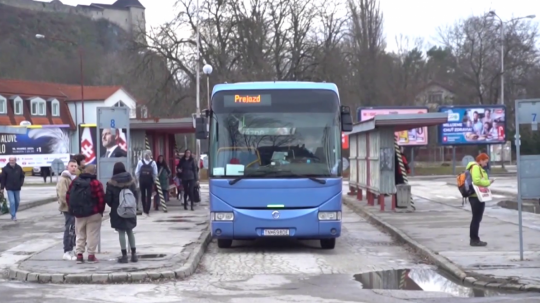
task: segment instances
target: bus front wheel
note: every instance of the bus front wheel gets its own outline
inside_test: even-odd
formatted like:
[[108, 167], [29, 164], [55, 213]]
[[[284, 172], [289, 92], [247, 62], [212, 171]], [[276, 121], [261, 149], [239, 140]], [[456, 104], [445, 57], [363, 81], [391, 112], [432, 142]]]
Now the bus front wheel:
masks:
[[333, 249], [335, 248], [336, 240], [337, 239], [334, 238], [330, 239], [321, 239], [320, 242], [322, 249]]
[[233, 240], [225, 239], [218, 239], [217, 241], [219, 249], [220, 248], [230, 248], [232, 245]]

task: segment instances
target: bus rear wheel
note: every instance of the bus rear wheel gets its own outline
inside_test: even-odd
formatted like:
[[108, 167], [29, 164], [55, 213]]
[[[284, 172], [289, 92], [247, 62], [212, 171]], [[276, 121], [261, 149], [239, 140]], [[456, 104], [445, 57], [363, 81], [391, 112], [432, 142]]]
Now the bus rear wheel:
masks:
[[335, 248], [336, 240], [337, 239], [334, 238], [330, 239], [321, 239], [320, 242], [322, 249], [333, 249]]
[[230, 248], [232, 245], [233, 240], [225, 239], [218, 239], [217, 241], [219, 249], [220, 248]]

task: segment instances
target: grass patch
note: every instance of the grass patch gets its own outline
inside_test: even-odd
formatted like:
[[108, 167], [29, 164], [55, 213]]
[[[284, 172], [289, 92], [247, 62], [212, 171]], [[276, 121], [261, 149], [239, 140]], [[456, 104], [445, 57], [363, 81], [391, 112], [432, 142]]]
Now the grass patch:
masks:
[[[450, 166], [437, 166], [435, 167], [415, 167], [414, 171], [415, 175], [421, 176], [424, 175], [453, 175], [452, 167]], [[497, 174], [506, 173], [506, 170], [503, 169], [499, 167], [492, 167], [491, 172], [493, 174]], [[455, 173], [456, 175], [460, 173], [465, 169], [464, 167], [456, 166]]]

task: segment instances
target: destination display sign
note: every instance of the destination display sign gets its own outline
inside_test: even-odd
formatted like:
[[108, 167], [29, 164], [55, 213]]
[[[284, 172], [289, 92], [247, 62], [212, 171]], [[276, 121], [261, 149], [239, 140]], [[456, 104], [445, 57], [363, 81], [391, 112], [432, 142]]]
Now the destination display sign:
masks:
[[266, 95], [260, 94], [251, 94], [247, 95], [241, 94], [236, 94], [232, 95], [224, 95], [224, 107], [233, 107], [256, 106], [268, 106], [272, 105], [271, 95], [267, 94]]

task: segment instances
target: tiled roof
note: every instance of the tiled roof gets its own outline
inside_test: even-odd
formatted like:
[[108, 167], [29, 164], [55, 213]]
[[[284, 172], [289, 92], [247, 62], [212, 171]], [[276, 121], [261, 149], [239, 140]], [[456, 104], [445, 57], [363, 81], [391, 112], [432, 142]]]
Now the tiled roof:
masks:
[[[4, 79], [0, 79], [0, 94], [9, 96], [16, 95], [27, 97], [34, 96], [39, 96], [46, 99], [52, 97], [67, 101], [78, 101], [82, 100], [81, 93], [81, 87], [78, 85], [71, 85], [45, 82], [31, 81]], [[120, 86], [84, 86], [84, 100], [87, 101], [105, 100], [117, 91], [123, 88]]]
[[[55, 125], [66, 124], [70, 125], [72, 129], [76, 129], [66, 101], [81, 101], [81, 87], [78, 85], [72, 85], [33, 81], [29, 81], [5, 79], [0, 79], [0, 95], [10, 99], [7, 106], [7, 115], [0, 115], [0, 125], [18, 125], [22, 121], [29, 121], [34, 125]], [[24, 101], [23, 106], [23, 116], [15, 115], [13, 109], [13, 102], [11, 99], [14, 96], [19, 96], [24, 99], [28, 100], [36, 96], [46, 100], [56, 99], [60, 101], [60, 117], [52, 116], [50, 104], [46, 106], [46, 116], [37, 116], [31, 115], [31, 105], [29, 101]], [[84, 86], [84, 101], [98, 101], [105, 100], [123, 87], [120, 86]]]

